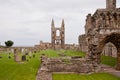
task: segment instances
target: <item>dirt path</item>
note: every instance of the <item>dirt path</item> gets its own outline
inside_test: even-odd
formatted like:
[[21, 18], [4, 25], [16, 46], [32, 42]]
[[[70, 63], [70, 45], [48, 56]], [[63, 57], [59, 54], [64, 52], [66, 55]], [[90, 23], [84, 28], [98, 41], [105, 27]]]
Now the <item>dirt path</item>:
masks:
[[120, 71], [115, 70], [115, 68], [105, 65], [102, 65], [102, 68], [104, 72], [107, 72], [116, 76], [120, 77]]

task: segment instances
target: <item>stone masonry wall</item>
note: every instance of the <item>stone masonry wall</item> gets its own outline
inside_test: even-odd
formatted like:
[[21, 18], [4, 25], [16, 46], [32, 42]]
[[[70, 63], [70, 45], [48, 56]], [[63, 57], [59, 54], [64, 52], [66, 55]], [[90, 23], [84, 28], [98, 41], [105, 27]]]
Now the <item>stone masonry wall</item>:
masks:
[[93, 64], [95, 63], [92, 61], [86, 60], [85, 58], [75, 57], [68, 57], [54, 58], [47, 58], [44, 54], [41, 58], [41, 66], [39, 70], [37, 75], [36, 80], [52, 80], [52, 73], [55, 72], [69, 72], [74, 73], [72, 72], [77, 73], [86, 73], [97, 72], [101, 71], [101, 66], [97, 64]]
[[70, 72], [85, 73], [94, 72], [95, 71], [92, 63], [90, 62], [85, 61], [85, 59], [81, 58], [77, 59], [50, 59], [48, 63], [47, 62], [47, 67], [50, 72]]

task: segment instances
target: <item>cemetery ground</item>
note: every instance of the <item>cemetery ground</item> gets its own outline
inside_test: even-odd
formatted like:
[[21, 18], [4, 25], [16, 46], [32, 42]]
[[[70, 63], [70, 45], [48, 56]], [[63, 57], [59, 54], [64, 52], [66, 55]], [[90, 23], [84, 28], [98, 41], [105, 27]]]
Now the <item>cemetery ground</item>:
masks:
[[[48, 57], [52, 57], [69, 56], [79, 56], [84, 57], [85, 55], [86, 54], [78, 51], [70, 50], [62, 50], [58, 51], [50, 50], [43, 50], [37, 53], [32, 53], [36, 56], [35, 57], [27, 55], [25, 56], [27, 57], [26, 61], [22, 62], [16, 62], [14, 61], [14, 57], [13, 53], [11, 53], [9, 54], [4, 52], [0, 53], [0, 80], [36, 80], [36, 78], [37, 72], [40, 66], [40, 58], [41, 54], [44, 54], [48, 56]], [[93, 74], [85, 74], [87, 75], [83, 74], [53, 74], [53, 80], [81, 80], [79, 79], [84, 80], [107, 80], [105, 79], [112, 80], [120, 80], [120, 78], [108, 73], [95, 73]], [[102, 63], [105, 64], [112, 66], [115, 66], [116, 62], [116, 58], [109, 57], [103, 56], [102, 57]], [[20, 56], [23, 54], [18, 55]]]

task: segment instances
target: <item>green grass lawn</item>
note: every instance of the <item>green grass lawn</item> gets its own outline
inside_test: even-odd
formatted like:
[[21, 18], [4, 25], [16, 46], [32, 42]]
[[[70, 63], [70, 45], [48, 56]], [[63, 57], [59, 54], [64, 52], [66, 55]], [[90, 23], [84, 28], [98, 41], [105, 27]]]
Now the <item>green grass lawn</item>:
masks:
[[85, 55], [85, 53], [73, 50], [63, 50], [57, 51], [49, 49], [47, 50], [45, 50], [41, 51], [41, 54], [44, 54], [48, 56], [49, 57], [60, 57], [59, 53], [63, 54], [67, 56], [79, 56], [84, 57]]
[[61, 50], [59, 51], [67, 56], [78, 56], [85, 57], [85, 53], [83, 52], [72, 50]]
[[49, 57], [59, 57], [58, 53], [57, 52], [57, 51], [49, 49], [47, 50], [43, 50], [42, 49], [41, 54], [44, 54], [48, 56]]
[[114, 67], [115, 67], [115, 66], [117, 63], [117, 58], [112, 57], [108, 56], [101, 56], [101, 63], [104, 64]]
[[96, 73], [88, 75], [84, 75], [80, 74], [82, 75], [78, 74], [53, 74], [53, 80], [120, 80], [120, 78], [110, 74], [106, 73]]
[[23, 63], [14, 62], [13, 55], [12, 53], [11, 55], [11, 59], [8, 59], [8, 54], [0, 54], [1, 57], [2, 55], [2, 59], [0, 59], [0, 80], [35, 80], [36, 78], [36, 74], [40, 65], [40, 55], [41, 54], [37, 53], [35, 54], [35, 58], [33, 58], [29, 59], [28, 63], [27, 61]]
[[[11, 58], [11, 59], [8, 58], [9, 54], [4, 53], [0, 53], [0, 56], [2, 56], [2, 58], [0, 58], [0, 80], [36, 80], [36, 75], [40, 65], [40, 58], [41, 54], [45, 54], [49, 57], [59, 57], [61, 56], [57, 53], [60, 52], [66, 55], [67, 56], [80, 56], [84, 57], [85, 55], [86, 54], [78, 51], [70, 50], [62, 50], [58, 51], [50, 50], [44, 50], [38, 53], [35, 53], [35, 58], [32, 57], [30, 60], [29, 56], [27, 56], [27, 60], [29, 60], [21, 63], [19, 62], [15, 62], [14, 59], [13, 54], [10, 54]], [[70, 74], [54, 74], [53, 76], [53, 80], [105, 80], [108, 76], [108, 80], [120, 80], [120, 78], [118, 78], [114, 76], [108, 74], [102, 73], [98, 74], [86, 75]], [[108, 62], [106, 58], [106, 57], [103, 56], [102, 59], [103, 57], [102, 63], [103, 63], [107, 64]], [[110, 62], [108, 63], [113, 65], [115, 63], [111, 63], [114, 61], [108, 61]], [[102, 79], [104, 75], [105, 79]], [[101, 77], [101, 79], [98, 78]], [[115, 61], [114, 58], [113, 60]], [[92, 79], [93, 78], [95, 79]]]

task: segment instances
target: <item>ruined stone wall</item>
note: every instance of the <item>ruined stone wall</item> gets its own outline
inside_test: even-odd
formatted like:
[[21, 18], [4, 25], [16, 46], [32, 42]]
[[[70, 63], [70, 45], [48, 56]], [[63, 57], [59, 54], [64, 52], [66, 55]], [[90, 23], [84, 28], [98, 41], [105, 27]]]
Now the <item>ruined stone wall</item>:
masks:
[[66, 59], [68, 61], [58, 61], [54, 60], [53, 62], [53, 60], [51, 61], [47, 64], [47, 68], [52, 72], [72, 72], [85, 73], [94, 72], [94, 68], [92, 64], [85, 61], [83, 60], [85, 59], [73, 59], [69, 60], [68, 58], [68, 60]]
[[42, 63], [41, 67], [43, 67], [47, 69], [48, 71], [53, 72], [71, 72], [86, 73], [95, 72], [100, 71], [101, 67], [100, 69], [100, 65], [98, 65], [94, 64], [94, 62], [87, 60], [84, 58], [73, 57], [71, 58], [72, 57], [66, 58], [67, 57], [55, 58], [48, 58], [44, 56], [43, 55], [41, 59]]
[[84, 35], [80, 35], [78, 40], [79, 44], [79, 50], [83, 52], [87, 52], [88, 50], [88, 45], [86, 40], [87, 40], [85, 33]]
[[57, 72], [62, 72], [77, 73], [89, 73], [96, 72], [100, 72], [102, 69], [100, 65], [94, 64], [95, 63], [89, 60], [84, 59], [86, 58], [72, 57], [67, 57], [53, 58], [49, 58], [47, 57], [43, 54], [41, 58], [41, 65], [39, 70], [37, 74], [36, 80], [52, 80], [52, 73]]
[[47, 42], [41, 42], [40, 45], [40, 49], [42, 50], [47, 49], [51, 49], [52, 45], [51, 47], [51, 43]]
[[[52, 46], [52, 44], [48, 42], [42, 42], [38, 45], [35, 45], [34, 48], [36, 51], [48, 49], [53, 49]], [[65, 44], [64, 47], [65, 50], [79, 50], [79, 45], [75, 44]], [[61, 49], [59, 45], [55, 45], [56, 49], [57, 51], [57, 49]]]
[[40, 45], [34, 45], [34, 50], [36, 51], [40, 51], [41, 50]]
[[19, 53], [32, 52], [33, 52], [34, 48], [35, 47], [13, 47], [5, 48], [7, 47], [2, 47], [1, 49], [0, 47], [0, 52], [4, 52], [13, 53], [15, 48], [16, 49], [17, 49], [18, 54]]
[[65, 44], [65, 50], [79, 50], [79, 45], [73, 44]]
[[64, 20], [62, 20], [62, 23], [60, 28], [56, 27], [55, 28], [54, 20], [52, 20], [51, 27], [51, 39], [52, 49], [57, 49], [55, 50], [60, 49], [64, 49], [65, 45], [65, 27]]
[[106, 8], [109, 9], [115, 9], [116, 7], [116, 0], [106, 0]]
[[7, 48], [5, 48], [1, 47], [0, 49], [0, 53], [7, 51]]
[[[86, 47], [87, 44], [87, 48], [90, 43], [91, 44], [98, 45], [100, 41], [105, 37], [103, 36], [106, 36], [110, 34], [115, 32], [116, 33], [120, 33], [120, 9], [118, 8], [116, 8], [116, 0], [106, 0], [106, 8], [104, 9], [97, 9], [95, 13], [92, 15], [93, 14], [88, 14], [86, 19], [85, 30], [85, 34], [83, 34], [87, 37], [86, 38], [82, 35], [79, 36], [79, 42], [80, 50], [86, 52], [86, 51], [87, 50], [88, 51], [89, 51]], [[106, 55], [112, 54], [112, 56], [116, 56], [116, 50], [114, 46], [112, 47], [111, 47], [108, 45], [106, 45], [103, 52], [104, 52], [105, 56]], [[83, 47], [84, 49], [85, 47], [87, 49], [85, 50], [84, 51]]]

